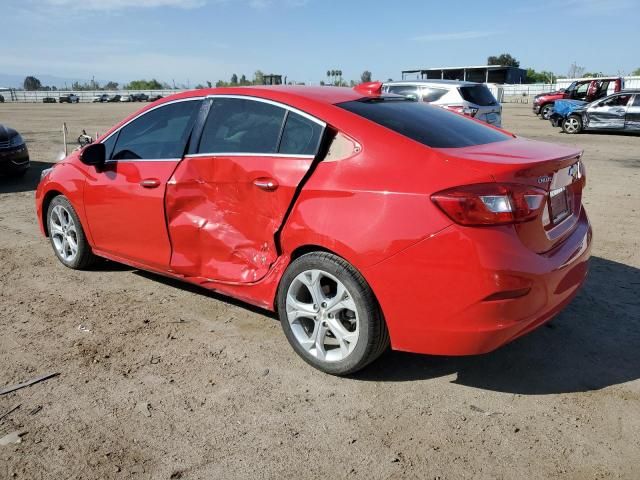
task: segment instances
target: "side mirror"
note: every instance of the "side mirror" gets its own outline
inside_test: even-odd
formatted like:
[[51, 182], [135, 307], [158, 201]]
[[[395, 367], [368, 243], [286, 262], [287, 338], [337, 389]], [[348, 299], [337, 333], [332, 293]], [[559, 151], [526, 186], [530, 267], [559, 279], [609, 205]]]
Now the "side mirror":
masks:
[[92, 165], [98, 168], [102, 167], [106, 160], [106, 149], [104, 144], [100, 143], [91, 143], [85, 147], [80, 154], [80, 159], [84, 164], [88, 165]]

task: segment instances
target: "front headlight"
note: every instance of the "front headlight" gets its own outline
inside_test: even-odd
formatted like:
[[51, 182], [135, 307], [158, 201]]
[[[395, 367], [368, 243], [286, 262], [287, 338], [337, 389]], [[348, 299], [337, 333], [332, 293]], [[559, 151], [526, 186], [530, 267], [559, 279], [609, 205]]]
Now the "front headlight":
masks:
[[54, 169], [52, 168], [46, 168], [41, 171], [40, 181], [41, 181]]
[[10, 146], [13, 147], [20, 146], [24, 144], [24, 141], [20, 134], [18, 134], [16, 135], [10, 139]]

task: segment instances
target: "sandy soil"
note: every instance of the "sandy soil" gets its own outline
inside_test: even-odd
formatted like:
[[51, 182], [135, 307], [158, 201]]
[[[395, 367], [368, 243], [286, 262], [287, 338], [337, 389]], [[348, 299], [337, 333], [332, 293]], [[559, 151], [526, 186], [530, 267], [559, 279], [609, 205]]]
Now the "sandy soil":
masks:
[[621, 135], [565, 135], [534, 117], [526, 105], [505, 105], [505, 126], [520, 135], [583, 147], [589, 176], [585, 202], [594, 226], [595, 242], [588, 283], [578, 297], [551, 324], [489, 355], [464, 358], [442, 358], [390, 352], [353, 379], [332, 378], [310, 368], [292, 352], [274, 315], [205, 291], [109, 262], [90, 272], [69, 271], [56, 260], [47, 240], [40, 236], [34, 216], [33, 191], [40, 173], [60, 150], [60, 123], [67, 120], [70, 132], [103, 130], [140, 105], [50, 105], [0, 104], [0, 122], [18, 128], [27, 140], [35, 165], [23, 181], [0, 180], [0, 387], [58, 371], [60, 376], [0, 397], [0, 415], [21, 406], [0, 420], [0, 437], [19, 430], [23, 442], [0, 447], [0, 478], [41, 479], [145, 478], [162, 479], [267, 478], [422, 478], [640, 479], [640, 137]]

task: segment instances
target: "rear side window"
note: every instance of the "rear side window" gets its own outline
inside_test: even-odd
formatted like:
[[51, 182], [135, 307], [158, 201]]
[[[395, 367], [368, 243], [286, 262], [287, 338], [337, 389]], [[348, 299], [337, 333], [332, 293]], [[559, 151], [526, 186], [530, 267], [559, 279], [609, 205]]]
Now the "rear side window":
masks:
[[202, 134], [199, 149], [199, 153], [276, 153], [281, 130], [285, 115], [285, 109], [266, 103], [248, 99], [230, 98], [216, 98], [213, 103]]
[[635, 97], [634, 101], [633, 106], [638, 107], [640, 107], [640, 94], [636, 94]]
[[448, 91], [445, 89], [429, 87], [423, 87], [421, 91], [422, 97], [423, 102], [433, 102], [438, 100], [444, 96]]
[[311, 155], [315, 155], [317, 151], [323, 129], [323, 127], [317, 123], [294, 112], [289, 112], [287, 117], [280, 144], [279, 153], [286, 154]]
[[419, 98], [418, 97], [418, 89], [416, 86], [406, 85], [392, 85], [388, 87], [388, 92], [391, 93], [415, 99]]
[[448, 111], [439, 107], [408, 100], [372, 100], [368, 99], [342, 103], [338, 106], [392, 130], [411, 139], [433, 148], [453, 148], [480, 145], [507, 140], [512, 137], [493, 129], [478, 122]]
[[497, 105], [497, 101], [488, 88], [484, 85], [475, 85], [473, 86], [464, 86], [459, 88], [460, 93], [464, 100], [480, 106], [488, 106]]
[[[200, 99], [173, 103], [153, 109], [134, 120], [120, 130], [111, 158], [115, 160], [136, 159], [170, 159], [179, 158], [183, 156], [188, 138], [196, 118], [201, 103]], [[115, 138], [115, 135], [105, 142], [105, 146], [109, 150], [111, 138]]]

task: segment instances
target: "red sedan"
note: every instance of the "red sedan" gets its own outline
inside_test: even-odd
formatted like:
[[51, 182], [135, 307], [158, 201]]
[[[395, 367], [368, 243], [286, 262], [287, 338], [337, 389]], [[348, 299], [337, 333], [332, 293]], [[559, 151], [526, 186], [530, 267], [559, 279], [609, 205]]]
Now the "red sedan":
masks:
[[577, 293], [586, 276], [592, 231], [581, 201], [585, 179], [580, 150], [524, 139], [434, 106], [380, 93], [378, 84], [355, 89], [323, 87], [258, 87], [198, 90], [167, 97], [136, 112], [93, 143], [72, 154], [44, 174], [35, 195], [40, 226], [61, 262], [71, 268], [86, 268], [99, 256], [187, 281], [278, 312], [285, 333], [294, 350], [311, 365], [331, 374], [348, 374], [363, 368], [388, 348], [429, 354], [462, 355], [486, 353], [532, 330], [556, 315]]

